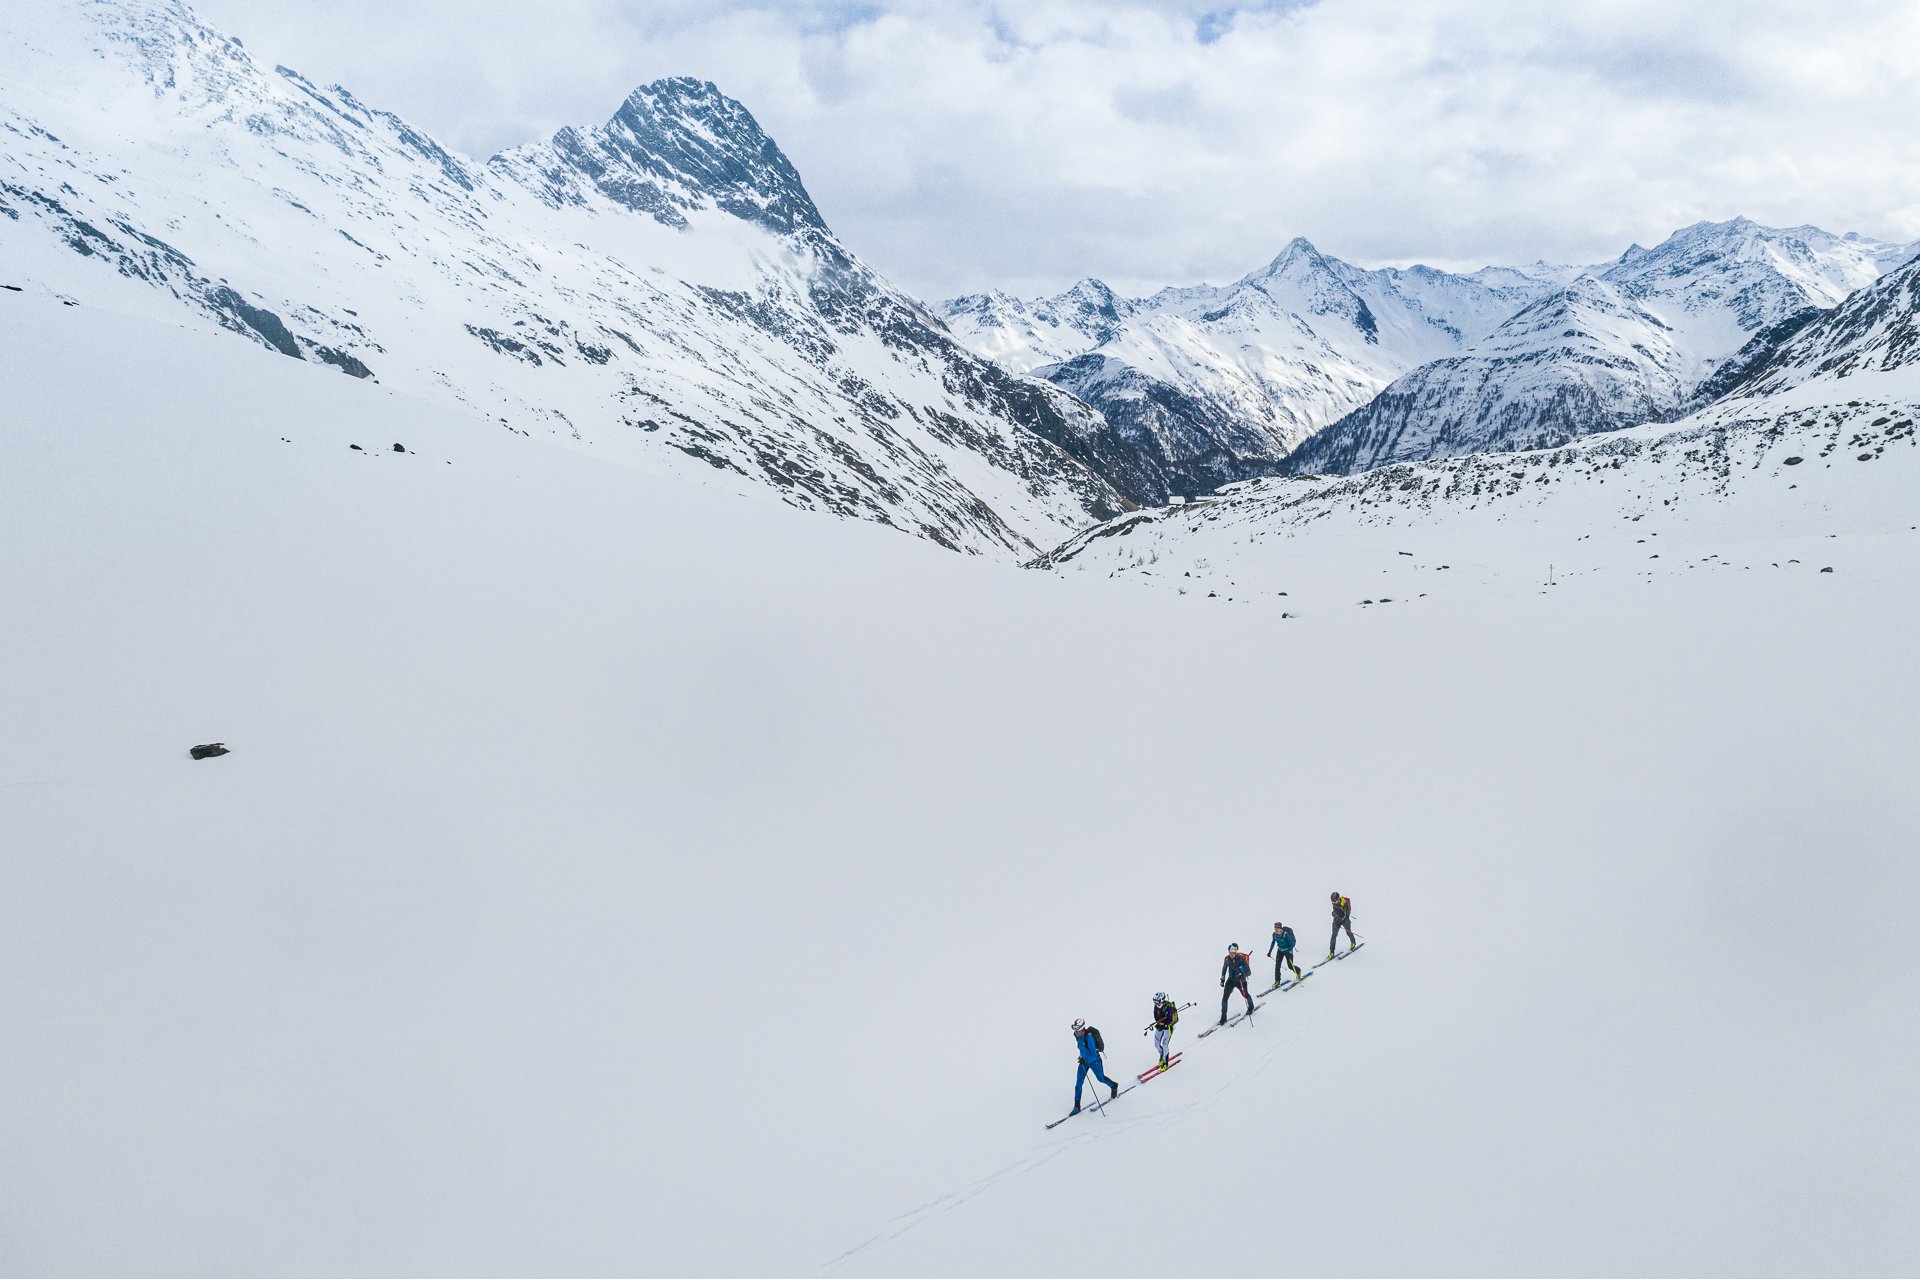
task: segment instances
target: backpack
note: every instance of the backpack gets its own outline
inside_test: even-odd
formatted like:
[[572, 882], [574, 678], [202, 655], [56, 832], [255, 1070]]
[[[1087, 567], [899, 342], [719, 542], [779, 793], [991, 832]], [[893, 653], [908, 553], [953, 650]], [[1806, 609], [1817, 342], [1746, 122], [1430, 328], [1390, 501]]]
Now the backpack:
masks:
[[1284, 951], [1290, 951], [1295, 947], [1296, 941], [1293, 930], [1289, 927], [1282, 930], [1278, 937], [1280, 949]]
[[1088, 1027], [1086, 1032], [1092, 1039], [1096, 1053], [1105, 1053], [1105, 1048], [1103, 1039], [1098, 1029], [1093, 1027]]

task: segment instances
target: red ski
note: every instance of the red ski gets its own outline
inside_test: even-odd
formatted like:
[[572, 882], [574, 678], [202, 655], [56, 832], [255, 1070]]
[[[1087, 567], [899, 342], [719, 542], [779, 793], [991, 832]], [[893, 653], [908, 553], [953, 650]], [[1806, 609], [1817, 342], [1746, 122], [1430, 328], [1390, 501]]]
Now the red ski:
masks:
[[1162, 1073], [1173, 1065], [1178, 1064], [1182, 1055], [1179, 1051], [1171, 1054], [1166, 1066], [1157, 1065], [1140, 1074], [1137, 1079], [1142, 1084]]

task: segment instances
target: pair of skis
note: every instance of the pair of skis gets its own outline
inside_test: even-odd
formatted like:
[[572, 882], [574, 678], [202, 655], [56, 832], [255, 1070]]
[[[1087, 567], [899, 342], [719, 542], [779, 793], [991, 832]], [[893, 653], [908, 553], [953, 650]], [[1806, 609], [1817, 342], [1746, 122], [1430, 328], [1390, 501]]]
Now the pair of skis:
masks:
[[1174, 1065], [1178, 1064], [1182, 1056], [1182, 1052], [1176, 1052], [1171, 1054], [1164, 1065], [1158, 1064], [1139, 1074], [1138, 1081], [1142, 1084], [1163, 1073]]
[[[1140, 1084], [1136, 1084], [1122, 1086], [1109, 1099], [1101, 1099], [1095, 1096], [1091, 1108], [1101, 1111], [1119, 1096], [1131, 1091]], [[1044, 1128], [1051, 1130], [1083, 1111], [1076, 1110], [1061, 1118], [1046, 1124]], [[1099, 1085], [1095, 1084], [1096, 1090]]]
[[1262, 998], [1277, 991], [1283, 992], [1289, 990], [1298, 985], [1311, 975], [1311, 968], [1299, 976], [1274, 984], [1261, 993]]
[[1351, 945], [1345, 950], [1337, 950], [1327, 958], [1316, 963], [1311, 966], [1310, 972], [1336, 960], [1343, 959], [1352, 954], [1367, 943], [1363, 940]]
[[1204, 1038], [1220, 1029], [1233, 1026], [1250, 1017], [1261, 1005], [1260, 1001], [1255, 1001], [1251, 1008], [1246, 1009], [1222, 1022], [1218, 1022], [1211, 1026], [1199, 1032], [1197, 1038]]

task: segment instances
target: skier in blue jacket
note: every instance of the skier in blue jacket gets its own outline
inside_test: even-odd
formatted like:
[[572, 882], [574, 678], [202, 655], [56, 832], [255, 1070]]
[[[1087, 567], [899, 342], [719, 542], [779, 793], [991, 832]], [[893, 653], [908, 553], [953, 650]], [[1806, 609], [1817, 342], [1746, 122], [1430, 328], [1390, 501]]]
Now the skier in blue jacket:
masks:
[[1101, 1083], [1110, 1087], [1110, 1097], [1117, 1098], [1119, 1086], [1104, 1075], [1101, 1056], [1104, 1047], [1100, 1032], [1077, 1018], [1072, 1025], [1079, 1057], [1072, 1114], [1080, 1113], [1084, 1082], [1090, 1073]]
[[1296, 980], [1303, 974], [1294, 959], [1296, 940], [1294, 932], [1280, 921], [1275, 921], [1268, 954], [1276, 959], [1274, 983], [1277, 987], [1283, 980], [1283, 970], [1290, 967]]

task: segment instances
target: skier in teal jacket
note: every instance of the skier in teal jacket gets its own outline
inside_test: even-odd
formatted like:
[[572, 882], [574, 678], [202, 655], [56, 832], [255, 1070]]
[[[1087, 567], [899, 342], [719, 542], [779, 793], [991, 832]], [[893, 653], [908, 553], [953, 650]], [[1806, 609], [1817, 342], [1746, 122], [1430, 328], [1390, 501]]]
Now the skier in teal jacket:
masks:
[[1274, 985], [1279, 986], [1283, 980], [1284, 969], [1291, 968], [1295, 979], [1301, 978], [1302, 974], [1294, 958], [1296, 939], [1293, 930], [1279, 921], [1275, 921], [1268, 954], [1275, 958]]

